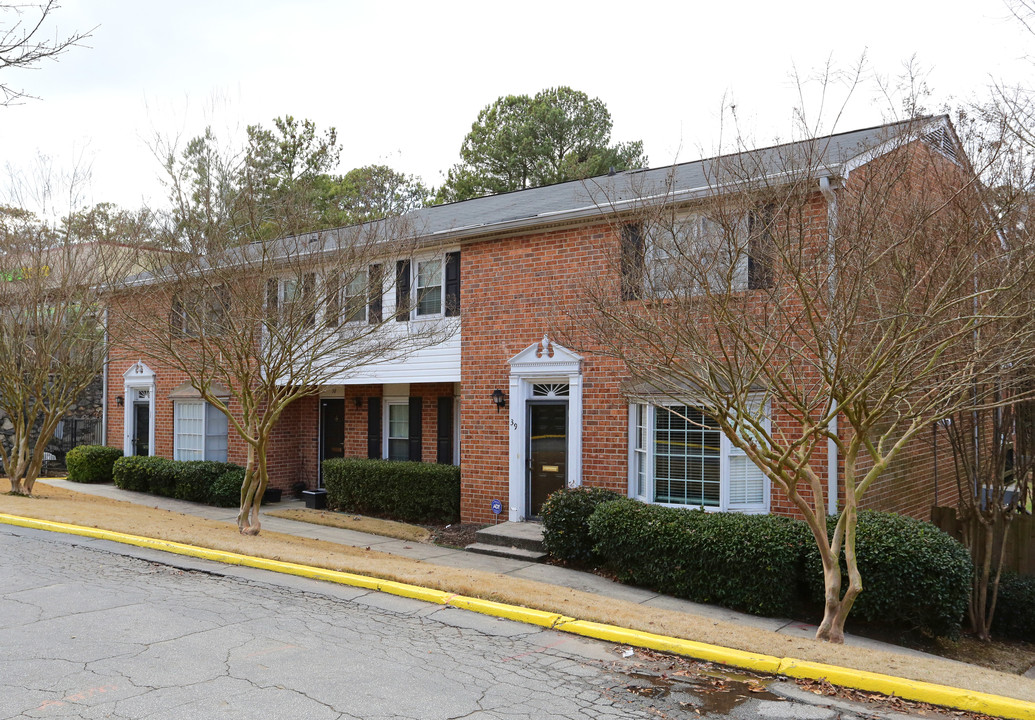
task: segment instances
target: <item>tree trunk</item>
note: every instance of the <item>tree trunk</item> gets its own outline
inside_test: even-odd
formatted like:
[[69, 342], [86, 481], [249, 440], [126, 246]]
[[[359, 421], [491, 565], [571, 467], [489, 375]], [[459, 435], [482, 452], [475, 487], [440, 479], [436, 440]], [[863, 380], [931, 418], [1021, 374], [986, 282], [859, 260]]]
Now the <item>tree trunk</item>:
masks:
[[241, 502], [237, 519], [240, 533], [247, 535], [258, 535], [261, 529], [261, 524], [259, 518], [259, 509], [263, 495], [268, 483], [268, 476], [266, 460], [265, 444], [260, 442], [258, 447], [250, 446], [246, 473], [241, 492]]

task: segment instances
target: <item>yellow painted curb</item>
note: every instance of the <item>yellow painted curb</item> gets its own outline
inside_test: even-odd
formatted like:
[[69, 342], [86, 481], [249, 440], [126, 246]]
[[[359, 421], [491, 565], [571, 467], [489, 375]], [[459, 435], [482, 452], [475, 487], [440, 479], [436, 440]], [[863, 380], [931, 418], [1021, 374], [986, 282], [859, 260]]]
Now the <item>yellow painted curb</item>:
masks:
[[766, 673], [777, 673], [781, 660], [777, 657], [753, 653], [677, 638], [588, 621], [575, 620], [558, 625], [556, 629], [621, 644], [637, 646], [692, 657], [699, 659]]
[[1035, 703], [990, 694], [870, 672], [787, 658], [781, 661], [778, 673], [792, 677], [819, 680], [823, 679], [832, 684], [938, 705], [1020, 720], [1035, 720]]
[[892, 695], [906, 699], [1018, 720], [1035, 720], [1035, 703], [1012, 698], [864, 671], [788, 658], [779, 658], [595, 622], [578, 620], [559, 614], [460, 595], [389, 580], [256, 557], [112, 531], [11, 515], [0, 513], [0, 523], [94, 538], [221, 562], [327, 581], [460, 608], [602, 640], [677, 654], [707, 661], [761, 672], [815, 680], [824, 679], [833, 684], [855, 689]]

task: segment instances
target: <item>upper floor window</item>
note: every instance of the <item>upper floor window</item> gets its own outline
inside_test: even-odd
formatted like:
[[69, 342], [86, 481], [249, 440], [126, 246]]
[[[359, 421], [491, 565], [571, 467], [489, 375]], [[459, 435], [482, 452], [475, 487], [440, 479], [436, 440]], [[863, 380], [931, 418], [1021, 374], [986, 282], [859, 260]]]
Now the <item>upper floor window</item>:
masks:
[[718, 218], [705, 212], [663, 214], [648, 223], [632, 223], [623, 227], [621, 233], [621, 250], [622, 298], [627, 299], [642, 297], [675, 297], [713, 292], [738, 292], [772, 286], [773, 212], [767, 205], [732, 219]]
[[396, 321], [407, 321], [411, 319], [441, 316], [447, 317], [460, 315], [460, 252], [449, 252], [442, 256], [396, 261]]
[[229, 291], [225, 286], [204, 289], [200, 294], [178, 293], [172, 299], [170, 323], [175, 332], [188, 337], [197, 337], [207, 334], [215, 334], [223, 331], [229, 310]]
[[310, 327], [315, 324], [316, 304], [315, 292], [316, 284], [316, 273], [306, 273], [298, 277], [271, 279], [267, 280], [267, 311], [271, 321], [292, 326], [298, 324]]

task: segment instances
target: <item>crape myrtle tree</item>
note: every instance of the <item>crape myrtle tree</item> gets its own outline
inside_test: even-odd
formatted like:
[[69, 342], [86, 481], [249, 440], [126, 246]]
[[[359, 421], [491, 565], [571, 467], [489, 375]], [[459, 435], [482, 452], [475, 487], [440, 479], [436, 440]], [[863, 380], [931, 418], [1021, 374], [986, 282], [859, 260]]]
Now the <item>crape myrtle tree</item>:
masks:
[[[267, 457], [278, 420], [293, 402], [317, 393], [335, 378], [373, 363], [393, 360], [445, 339], [455, 322], [397, 323], [418, 303], [446, 303], [444, 282], [422, 295], [409, 291], [408, 275], [396, 293], [397, 258], [407, 258], [414, 252], [418, 229], [396, 219], [336, 230], [312, 230], [321, 223], [308, 183], [282, 184], [272, 199], [267, 186], [234, 181], [221, 187], [212, 207], [233, 208], [233, 212], [210, 213], [202, 204], [211, 196], [196, 192], [196, 175], [182, 167], [198, 157], [188, 145], [187, 154], [167, 159], [173, 208], [165, 216], [166, 247], [207, 248], [207, 252], [179, 252], [170, 263], [168, 252], [155, 254], [150, 270], [114, 288], [109, 321], [123, 330], [127, 352], [183, 374], [204, 400], [226, 416], [231, 430], [247, 448], [246, 476], [241, 488], [238, 524], [242, 534], [259, 534], [259, 505], [269, 480]], [[205, 166], [219, 168], [219, 177], [240, 178], [254, 161], [244, 153], [230, 153], [207, 141]], [[382, 298], [402, 296], [393, 311], [385, 312]], [[204, 228], [191, 223], [200, 218]]]
[[437, 197], [438, 202], [450, 202], [584, 178], [647, 165], [641, 141], [611, 144], [612, 118], [603, 101], [567, 87], [562, 86], [541, 91], [533, 97], [526, 95], [510, 95], [502, 97], [480, 111], [461, 147], [461, 162], [450, 169]]
[[0, 442], [0, 462], [15, 494], [31, 494], [43, 464], [45, 451], [63, 417], [72, 410], [84, 391], [100, 374], [104, 366], [106, 343], [98, 285], [107, 272], [115, 274], [131, 260], [125, 246], [91, 241], [72, 232], [69, 226], [50, 223], [23, 209], [0, 207], [0, 406], [10, 426], [11, 435]]
[[90, 33], [73, 32], [67, 35], [55, 34], [51, 36], [45, 28], [48, 20], [60, 6], [55, 0], [48, 0], [37, 5], [12, 2], [0, 2], [0, 70], [4, 73], [0, 78], [0, 107], [16, 104], [21, 99], [32, 97], [26, 91], [10, 84], [10, 70], [19, 68], [30, 69], [37, 67], [46, 60], [55, 60], [62, 54], [90, 37]]
[[[579, 325], [593, 349], [624, 361], [638, 389], [654, 401], [699, 406], [787, 498], [808, 525], [822, 559], [826, 604], [816, 638], [843, 643], [845, 621], [864, 584], [857, 563], [855, 537], [859, 503], [919, 435], [956, 410], [997, 407], [1005, 395], [1025, 392], [1004, 369], [1025, 366], [1032, 358], [1031, 252], [1000, 243], [996, 219], [988, 212], [977, 176], [995, 163], [974, 169], [956, 147], [952, 128], [938, 118], [892, 125], [884, 146], [865, 163], [831, 176], [828, 159], [834, 140], [807, 134], [802, 142], [758, 151], [744, 151], [704, 162], [710, 193], [696, 201], [676, 202], [666, 181], [635, 187], [605, 210], [621, 220], [614, 227], [622, 246], [613, 252], [614, 273], [586, 283]], [[834, 524], [828, 532], [828, 444], [833, 446], [842, 465]]]

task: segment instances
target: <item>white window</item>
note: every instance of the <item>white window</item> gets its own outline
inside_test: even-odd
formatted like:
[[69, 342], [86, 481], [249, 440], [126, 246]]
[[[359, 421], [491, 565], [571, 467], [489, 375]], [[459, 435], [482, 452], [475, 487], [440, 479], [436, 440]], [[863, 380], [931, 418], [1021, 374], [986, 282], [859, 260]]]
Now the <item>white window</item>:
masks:
[[227, 457], [228, 420], [224, 414], [208, 403], [199, 400], [179, 401], [174, 403], [174, 460], [211, 460], [225, 462]]
[[409, 460], [409, 404], [390, 402], [387, 406], [387, 458], [391, 460]]
[[630, 407], [629, 476], [630, 494], [644, 501], [673, 506], [751, 512], [769, 512], [769, 484], [762, 471], [726, 438], [715, 419], [694, 406], [635, 404]]
[[693, 213], [662, 218], [648, 226], [644, 252], [646, 282], [650, 295], [664, 297], [703, 293], [707, 289], [722, 292], [728, 287], [734, 291], [746, 290], [748, 285], [747, 219], [728, 227], [705, 214]]
[[332, 277], [325, 280], [328, 287], [328, 299], [326, 323], [328, 327], [335, 328], [344, 323], [367, 321], [368, 295], [369, 286], [367, 270], [358, 271], [345, 283], [339, 278], [336, 282]]
[[432, 260], [422, 260], [416, 262], [416, 286], [417, 298], [416, 313], [418, 317], [425, 316], [442, 314], [443, 276], [442, 259], [437, 258]]

